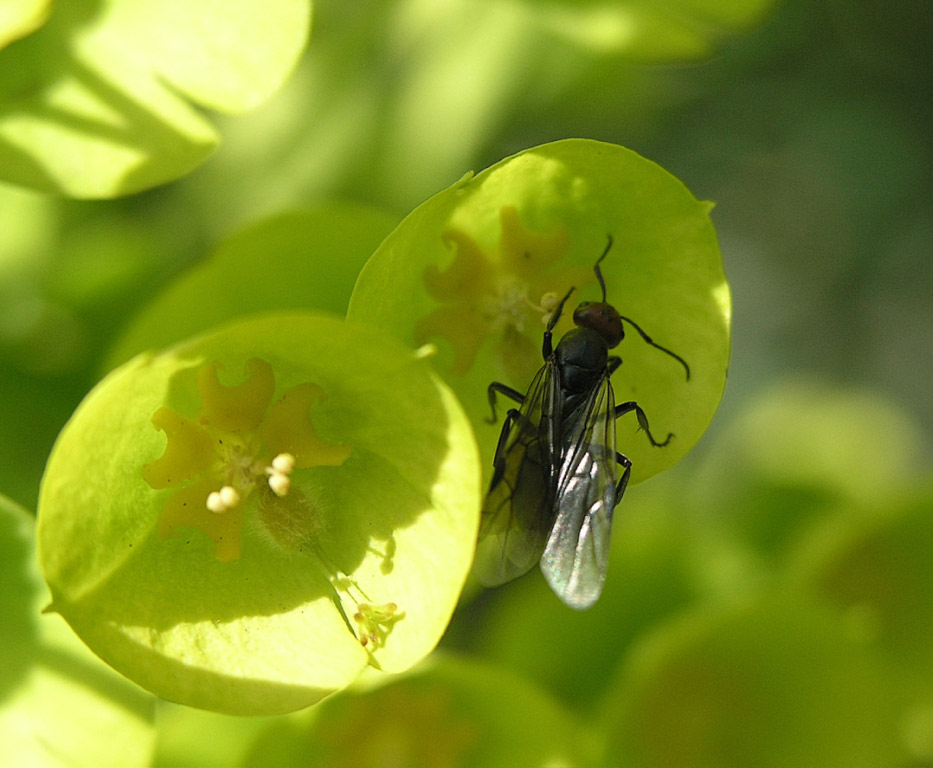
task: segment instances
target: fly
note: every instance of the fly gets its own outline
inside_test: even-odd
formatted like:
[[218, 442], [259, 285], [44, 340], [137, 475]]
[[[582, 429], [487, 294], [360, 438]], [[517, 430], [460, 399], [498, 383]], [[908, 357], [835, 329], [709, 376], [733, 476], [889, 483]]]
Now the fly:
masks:
[[613, 511], [626, 491], [633, 463], [616, 449], [616, 419], [633, 411], [652, 446], [665, 447], [674, 436], [671, 432], [661, 442], [652, 435], [645, 412], [634, 400], [616, 405], [610, 378], [622, 361], [608, 352], [624, 338], [623, 320], [632, 326], [645, 342], [679, 362], [690, 379], [690, 368], [683, 358], [655, 342], [633, 321], [606, 302], [606, 287], [599, 266], [612, 247], [612, 236], [593, 268], [602, 292], [602, 302], [582, 302], [573, 313], [575, 326], [553, 346], [552, 333], [574, 288], [564, 295], [547, 324], [542, 347], [544, 362], [525, 394], [496, 381], [487, 387], [493, 422], [496, 418], [496, 393], [504, 395], [520, 405], [508, 411], [495, 452], [492, 481], [484, 503], [477, 550], [476, 576], [485, 586], [496, 586], [525, 574], [538, 562], [550, 587], [566, 605], [577, 610], [591, 607], [601, 595], [607, 567]]

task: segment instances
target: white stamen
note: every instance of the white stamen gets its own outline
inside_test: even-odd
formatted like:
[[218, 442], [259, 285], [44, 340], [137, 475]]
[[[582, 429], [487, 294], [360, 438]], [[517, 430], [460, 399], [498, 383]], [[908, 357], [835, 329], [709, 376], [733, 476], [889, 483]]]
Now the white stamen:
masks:
[[273, 472], [268, 479], [268, 484], [270, 488], [277, 496], [282, 497], [286, 496], [290, 488], [291, 480], [287, 474], [280, 472]]
[[208, 510], [216, 514], [221, 514], [237, 506], [240, 502], [241, 498], [239, 492], [233, 487], [228, 485], [223, 487], [218, 491], [214, 491], [209, 494], [206, 501], [206, 506]]
[[272, 468], [275, 473], [288, 474], [294, 469], [296, 461], [295, 457], [289, 453], [280, 453], [273, 458], [271, 465]]
[[221, 488], [219, 494], [221, 500], [227, 509], [236, 507], [240, 502], [241, 497], [238, 491], [232, 486], [227, 485]]
[[286, 496], [290, 490], [291, 480], [289, 476], [296, 464], [296, 458], [290, 453], [284, 452], [276, 455], [273, 459], [270, 466], [266, 467], [265, 471], [268, 476], [268, 484], [270, 488], [277, 496], [282, 497]]

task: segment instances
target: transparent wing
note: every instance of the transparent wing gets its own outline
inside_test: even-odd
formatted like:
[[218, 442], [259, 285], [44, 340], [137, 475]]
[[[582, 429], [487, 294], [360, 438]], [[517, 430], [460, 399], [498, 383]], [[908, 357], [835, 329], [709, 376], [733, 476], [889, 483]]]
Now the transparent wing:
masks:
[[540, 559], [554, 519], [554, 502], [557, 478], [559, 386], [553, 365], [549, 361], [537, 372], [516, 417], [512, 419], [505, 442], [497, 452], [493, 479], [483, 507], [474, 573], [480, 582], [487, 586], [495, 586], [516, 578], [530, 570]]
[[541, 569], [551, 588], [567, 606], [577, 609], [589, 608], [600, 597], [608, 561], [613, 510], [616, 504], [616, 487], [618, 475], [615, 434], [614, 393], [607, 375], [584, 404], [571, 424], [565, 425], [564, 445], [559, 462], [557, 487], [554, 502], [557, 514], [541, 560]]

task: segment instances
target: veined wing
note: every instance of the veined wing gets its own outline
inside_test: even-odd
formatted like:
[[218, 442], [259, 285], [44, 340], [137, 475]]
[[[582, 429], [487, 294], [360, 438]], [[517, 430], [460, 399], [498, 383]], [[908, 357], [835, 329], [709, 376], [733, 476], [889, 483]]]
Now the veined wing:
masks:
[[569, 423], [564, 425], [565, 437], [559, 462], [558, 481], [554, 503], [557, 514], [541, 560], [541, 569], [551, 588], [567, 606], [583, 610], [595, 603], [601, 593], [608, 562], [613, 511], [616, 504], [617, 465], [615, 432], [614, 393], [607, 374]]
[[493, 479], [483, 507], [474, 572], [480, 582], [487, 586], [495, 586], [516, 578], [530, 570], [540, 558], [553, 523], [559, 447], [559, 382], [553, 363], [548, 361], [537, 373], [517, 414], [511, 421], [505, 443], [500, 445], [496, 455]]

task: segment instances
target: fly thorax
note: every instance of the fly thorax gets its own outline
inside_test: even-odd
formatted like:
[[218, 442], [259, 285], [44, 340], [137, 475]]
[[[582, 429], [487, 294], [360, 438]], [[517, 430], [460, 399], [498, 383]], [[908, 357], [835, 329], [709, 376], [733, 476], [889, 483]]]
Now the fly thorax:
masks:
[[598, 332], [588, 328], [576, 328], [567, 332], [560, 340], [555, 350], [556, 363], [560, 374], [561, 387], [567, 393], [582, 393], [593, 387], [605, 370], [608, 362], [608, 351], [606, 343]]

